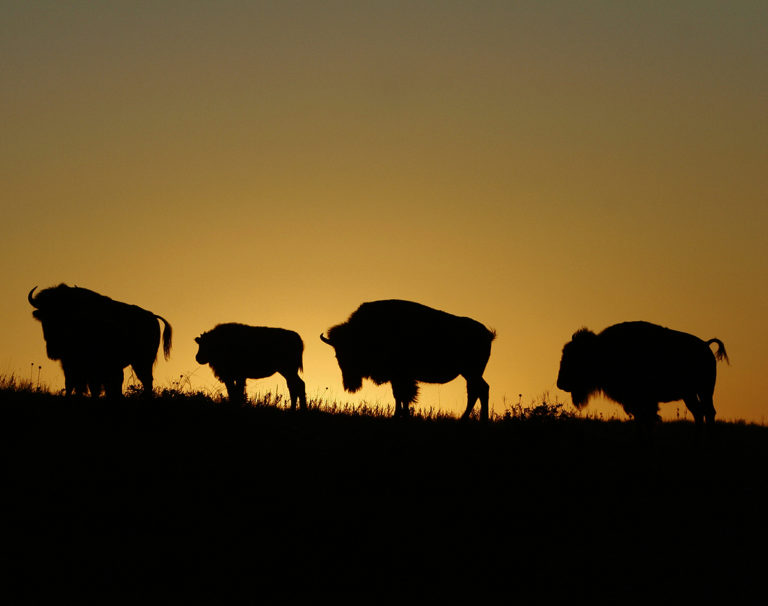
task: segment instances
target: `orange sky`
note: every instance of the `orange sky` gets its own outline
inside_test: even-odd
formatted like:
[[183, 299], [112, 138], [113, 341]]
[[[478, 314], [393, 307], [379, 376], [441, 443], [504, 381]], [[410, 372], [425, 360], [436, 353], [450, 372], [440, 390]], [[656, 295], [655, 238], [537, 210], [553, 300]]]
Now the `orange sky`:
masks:
[[[158, 387], [189, 373], [194, 387], [215, 386], [213, 375], [194, 361], [194, 337], [224, 320], [292, 328], [304, 336], [307, 392], [346, 399], [332, 351], [316, 337], [368, 299], [405, 298], [478, 319], [499, 332], [486, 374], [495, 412], [503, 412], [505, 401], [529, 403], [544, 392], [568, 400], [554, 385], [562, 346], [582, 325], [598, 330], [619, 321], [643, 319], [725, 342], [733, 365], [720, 365], [715, 401], [720, 418], [765, 422], [768, 387], [768, 199], [768, 6], [758, 2], [615, 3], [611, 2], [481, 2], [262, 3], [188, 1], [151, 4], [6, 3], [0, 29], [3, 135], [0, 139], [1, 266], [4, 283], [0, 306], [0, 373], [29, 376], [30, 363], [42, 364], [42, 378], [56, 388], [62, 383], [59, 365], [46, 359], [40, 326], [31, 316], [25, 295], [33, 285], [78, 284], [166, 316], [176, 330], [172, 359], [155, 367]], [[460, 412], [465, 384], [423, 389], [421, 405]], [[371, 388], [364, 396], [390, 402], [389, 388]], [[286, 388], [275, 378], [252, 383], [252, 389]], [[678, 405], [663, 406], [669, 418]]]

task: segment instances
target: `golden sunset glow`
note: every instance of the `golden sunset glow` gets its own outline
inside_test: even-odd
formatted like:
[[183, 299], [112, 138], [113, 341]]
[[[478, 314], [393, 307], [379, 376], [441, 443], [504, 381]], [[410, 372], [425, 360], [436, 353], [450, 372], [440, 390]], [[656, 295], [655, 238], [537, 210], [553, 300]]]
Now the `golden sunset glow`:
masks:
[[[616, 3], [612, 2], [372, 2], [191, 2], [79, 4], [11, 2], [0, 21], [3, 135], [0, 139], [3, 295], [0, 299], [0, 373], [38, 377], [56, 390], [64, 385], [59, 363], [47, 359], [40, 326], [25, 298], [32, 286], [79, 285], [167, 317], [175, 332], [171, 358], [155, 365], [155, 386], [168, 388], [183, 375], [195, 389], [221, 387], [208, 368], [196, 364], [194, 337], [223, 321], [290, 328], [304, 338], [307, 396], [392, 403], [389, 385], [345, 395], [333, 351], [317, 337], [366, 301], [400, 297], [473, 318], [498, 332], [486, 373], [493, 412], [548, 395], [571, 402], [555, 385], [562, 347], [581, 326], [596, 331], [625, 320], [645, 320], [725, 343], [732, 365], [719, 364], [715, 401], [719, 419], [765, 422], [768, 388], [768, 111], [768, 6], [751, 2]], [[461, 413], [466, 385], [461, 379], [444, 386], [422, 386], [419, 406]], [[249, 382], [249, 391], [287, 390], [281, 377]], [[596, 402], [585, 410], [624, 416], [619, 405]], [[661, 406], [665, 419], [684, 414], [682, 402]]]

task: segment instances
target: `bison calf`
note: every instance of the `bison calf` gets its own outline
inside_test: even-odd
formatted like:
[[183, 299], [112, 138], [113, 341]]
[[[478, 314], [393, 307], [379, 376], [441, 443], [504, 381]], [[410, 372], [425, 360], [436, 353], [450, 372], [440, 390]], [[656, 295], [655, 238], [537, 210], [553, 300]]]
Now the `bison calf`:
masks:
[[221, 324], [194, 339], [199, 347], [196, 359], [199, 364], [209, 364], [216, 377], [225, 384], [230, 402], [242, 402], [245, 398], [245, 381], [249, 378], [256, 379], [269, 377], [278, 372], [286, 379], [291, 401], [291, 409], [295, 409], [297, 400], [302, 410], [306, 409], [305, 383], [299, 376], [299, 371], [303, 370], [303, 341], [296, 332], [278, 328], [248, 326], [236, 323]]
[[[627, 322], [610, 326], [597, 335], [586, 329], [577, 331], [563, 349], [557, 384], [557, 388], [571, 393], [574, 405], [578, 408], [584, 407], [592, 395], [601, 393], [622, 405], [625, 411], [640, 422], [651, 423], [658, 419], [658, 403], [682, 400], [691, 412], [697, 425], [714, 423], [715, 414], [713, 395], [716, 378], [716, 360], [728, 360], [724, 345], [718, 338], [704, 341], [693, 335], [673, 330], [646, 322]], [[719, 345], [715, 355], [710, 348], [712, 343]]]

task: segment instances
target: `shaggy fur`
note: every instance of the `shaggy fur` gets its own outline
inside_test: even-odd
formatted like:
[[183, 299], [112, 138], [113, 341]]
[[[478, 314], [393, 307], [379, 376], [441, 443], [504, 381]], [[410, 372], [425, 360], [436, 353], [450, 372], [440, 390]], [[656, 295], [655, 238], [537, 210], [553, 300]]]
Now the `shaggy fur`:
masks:
[[414, 302], [398, 300], [386, 300], [364, 303], [349, 317], [348, 321], [331, 328], [327, 337], [320, 335], [323, 341], [334, 347], [345, 389], [353, 393], [360, 389], [364, 378], [368, 378], [376, 384], [391, 383], [396, 406], [395, 416], [409, 416], [409, 406], [417, 399], [419, 382], [446, 383], [461, 375], [467, 380], [467, 406], [462, 418], [467, 419], [479, 398], [481, 406], [481, 419], [488, 420], [489, 387], [482, 377], [489, 358], [495, 333], [473, 319], [452, 315]]
[[[622, 405], [626, 412], [639, 421], [649, 423], [658, 419], [658, 403], [682, 400], [693, 415], [697, 424], [714, 422], [715, 414], [713, 395], [716, 378], [716, 360], [728, 360], [724, 345], [718, 338], [704, 341], [692, 335], [645, 322], [628, 322], [610, 326], [598, 334], [583, 328], [572, 335], [572, 340], [564, 346], [557, 383], [558, 388], [571, 393], [574, 406], [583, 408], [592, 396], [601, 393]], [[713, 343], [719, 347], [715, 355], [710, 348]]]
[[61, 285], [40, 291], [35, 297], [33, 288], [28, 295], [28, 301], [35, 309], [32, 316], [41, 322], [49, 359], [60, 360], [65, 377], [65, 393], [83, 393], [87, 384], [93, 396], [98, 396], [103, 388], [108, 396], [122, 395], [123, 369], [130, 364], [143, 387], [146, 395], [151, 395], [153, 386], [153, 369], [161, 339], [158, 319], [164, 323], [162, 338], [164, 354], [167, 360], [171, 350], [172, 328], [164, 318], [137, 306], [119, 302], [88, 289]]
[[216, 377], [226, 385], [229, 399], [234, 402], [244, 401], [245, 395], [245, 381], [249, 378], [256, 379], [265, 378], [279, 372], [286, 380], [291, 400], [291, 408], [295, 409], [298, 400], [301, 409], [306, 409], [305, 383], [297, 374], [303, 370], [303, 341], [295, 331], [278, 328], [248, 326], [236, 323], [218, 324], [213, 330], [204, 333], [195, 339], [199, 347], [196, 359], [199, 364], [209, 364]]

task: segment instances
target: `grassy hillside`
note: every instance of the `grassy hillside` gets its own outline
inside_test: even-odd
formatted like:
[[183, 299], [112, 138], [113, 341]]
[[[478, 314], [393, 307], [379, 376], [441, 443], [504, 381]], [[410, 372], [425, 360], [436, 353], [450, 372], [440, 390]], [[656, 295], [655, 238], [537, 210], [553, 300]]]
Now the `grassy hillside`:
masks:
[[698, 597], [723, 596], [734, 602], [764, 592], [762, 552], [766, 541], [768, 427], [722, 423], [700, 440], [690, 422], [665, 423], [648, 437], [629, 423], [568, 418], [552, 406], [483, 425], [442, 418], [395, 421], [373, 411], [292, 413], [268, 402], [237, 409], [203, 395], [168, 392], [150, 402], [134, 396], [115, 402], [61, 397], [7, 386], [0, 391], [4, 498], [4, 566], [14, 580], [9, 588], [21, 597], [88, 595], [111, 602], [199, 598], [217, 602], [346, 595], [355, 599], [423, 597], [502, 597], [508, 600], [602, 598], [633, 603], [693, 594]]

